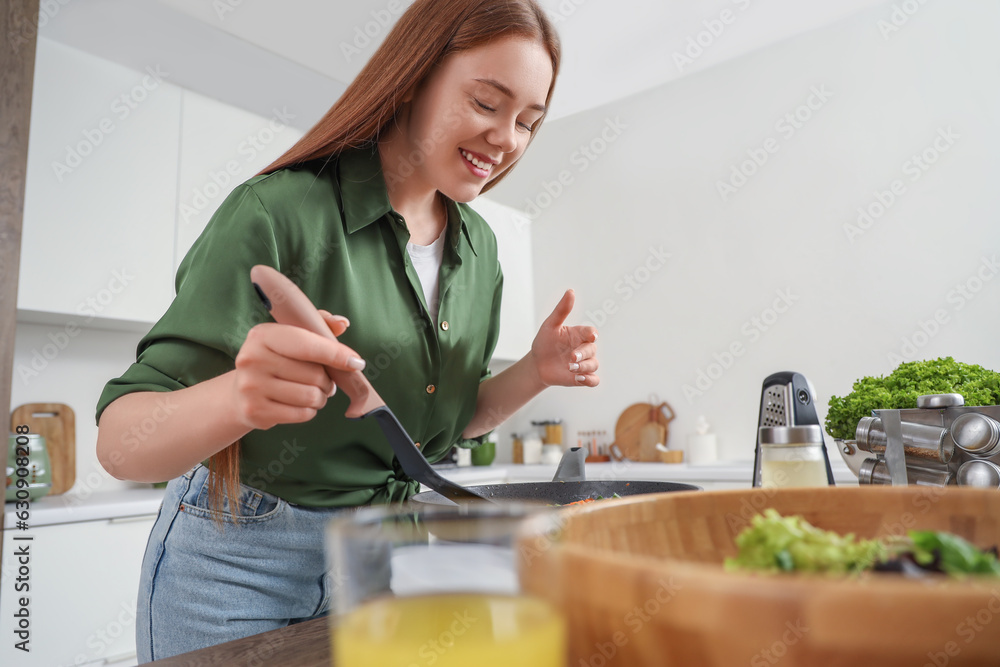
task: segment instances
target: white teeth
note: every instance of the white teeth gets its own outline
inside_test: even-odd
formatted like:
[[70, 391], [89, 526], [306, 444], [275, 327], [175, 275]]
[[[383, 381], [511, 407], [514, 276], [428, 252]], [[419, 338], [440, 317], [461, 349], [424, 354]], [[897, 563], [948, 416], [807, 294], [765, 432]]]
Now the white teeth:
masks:
[[479, 168], [484, 170], [488, 170], [492, 163], [481, 161], [479, 160], [465, 150], [462, 150], [461, 153], [465, 159]]

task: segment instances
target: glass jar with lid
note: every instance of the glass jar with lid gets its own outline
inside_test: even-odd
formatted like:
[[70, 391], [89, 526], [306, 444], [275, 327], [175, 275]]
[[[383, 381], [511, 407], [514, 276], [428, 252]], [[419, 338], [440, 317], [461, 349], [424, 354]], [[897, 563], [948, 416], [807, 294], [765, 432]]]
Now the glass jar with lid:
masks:
[[766, 488], [811, 487], [827, 486], [828, 482], [823, 445], [822, 431], [818, 425], [804, 425], [800, 426], [778, 426], [760, 427], [759, 432], [759, 440], [761, 448], [761, 486]]

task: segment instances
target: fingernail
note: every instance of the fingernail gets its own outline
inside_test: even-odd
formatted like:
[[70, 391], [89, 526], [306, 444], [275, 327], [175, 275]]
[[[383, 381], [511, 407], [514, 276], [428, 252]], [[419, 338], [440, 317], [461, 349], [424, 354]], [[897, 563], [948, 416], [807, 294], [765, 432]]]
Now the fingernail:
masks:
[[348, 361], [348, 366], [354, 370], [360, 371], [364, 370], [366, 366], [366, 362], [362, 359], [358, 358], [353, 358]]
[[575, 352], [577, 353], [574, 353], [573, 359], [576, 363], [582, 360], [582, 353], [580, 352]]
[[595, 332], [593, 335], [593, 342], [596, 342], [598, 338], [598, 334]]
[[585, 376], [581, 375], [576, 375], [574, 380], [578, 383], [582, 383], [586, 380]]
[[578, 363], [570, 363], [569, 366], [569, 370], [572, 372], [579, 370], [579, 366], [580, 367]]

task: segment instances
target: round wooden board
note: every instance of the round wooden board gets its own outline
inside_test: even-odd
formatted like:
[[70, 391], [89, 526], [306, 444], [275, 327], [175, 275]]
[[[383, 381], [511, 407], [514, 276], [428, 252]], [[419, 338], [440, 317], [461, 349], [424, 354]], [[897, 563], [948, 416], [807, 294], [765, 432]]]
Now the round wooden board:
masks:
[[615, 444], [626, 458], [636, 462], [640, 460], [639, 438], [642, 427], [651, 421], [661, 424], [666, 430], [669, 438], [669, 423], [673, 418], [674, 414], [670, 405], [664, 402], [658, 406], [650, 403], [635, 403], [624, 410], [618, 419], [615, 429]]

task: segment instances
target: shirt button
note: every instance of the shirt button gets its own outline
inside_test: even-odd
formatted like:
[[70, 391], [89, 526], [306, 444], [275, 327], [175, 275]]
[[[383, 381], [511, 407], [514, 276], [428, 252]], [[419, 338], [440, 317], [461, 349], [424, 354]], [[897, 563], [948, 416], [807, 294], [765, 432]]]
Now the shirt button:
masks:
[[436, 389], [435, 385], [431, 384], [426, 387], [426, 393], [430, 394], [434, 393]]
[[440, 326], [443, 331], [448, 331], [449, 327], [449, 323], [447, 321], [443, 321]]

